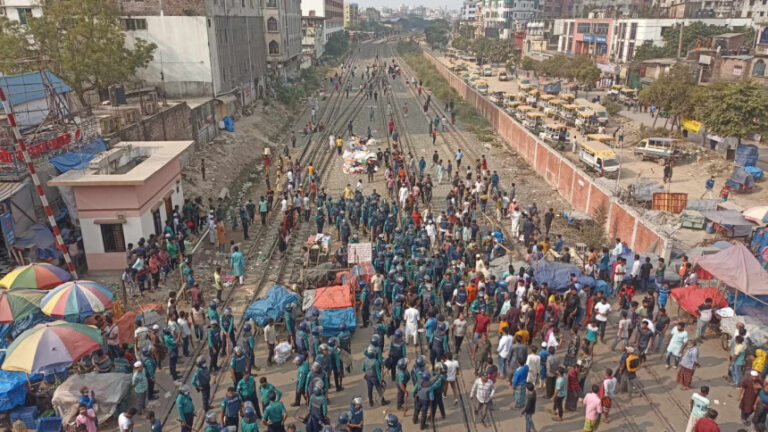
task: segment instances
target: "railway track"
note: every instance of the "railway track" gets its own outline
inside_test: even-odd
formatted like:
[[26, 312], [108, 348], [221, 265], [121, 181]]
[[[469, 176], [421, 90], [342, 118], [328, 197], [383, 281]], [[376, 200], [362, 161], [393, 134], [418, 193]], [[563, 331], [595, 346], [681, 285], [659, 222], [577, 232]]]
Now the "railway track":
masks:
[[[392, 108], [392, 117], [396, 125], [402, 125], [397, 129], [401, 136], [400, 144], [403, 154], [417, 154], [408, 129], [407, 119], [399, 108], [398, 102], [395, 91], [395, 84], [400, 83], [408, 87], [402, 76], [399, 80], [394, 80], [387, 94], [387, 100]], [[459, 406], [463, 422], [466, 430], [477, 432], [477, 427], [473, 415], [473, 411], [466, 397], [466, 389], [461, 372], [461, 368], [457, 368], [457, 380], [459, 399]], [[421, 337], [419, 337], [419, 349], [421, 354], [428, 358], [428, 354], [425, 353]], [[449, 316], [440, 301], [438, 301], [439, 312], [445, 316]], [[439, 428], [434, 418], [431, 425], [433, 432], [438, 432]], [[451, 352], [455, 352], [453, 341], [449, 337], [449, 348]], [[415, 108], [421, 111], [418, 103]], [[419, 97], [413, 95], [417, 102]], [[429, 204], [431, 209], [432, 204], [430, 200]], [[497, 430], [494, 422], [494, 430]], [[401, 61], [399, 63], [402, 70]]]
[[[251, 262], [256, 258], [265, 263], [266, 268], [260, 269], [262, 274], [253, 293], [246, 304], [250, 304], [261, 295], [268, 282], [277, 283], [282, 277], [288, 266], [289, 260], [279, 260], [276, 265], [271, 262], [277, 248], [278, 240], [279, 215], [274, 211], [270, 211], [265, 225], [257, 229], [244, 254], [247, 262]], [[316, 159], [334, 127], [339, 127], [339, 118], [344, 119], [344, 115], [348, 110], [342, 111], [342, 115], [337, 115], [343, 99], [344, 90], [341, 86], [338, 91], [332, 90], [318, 118], [325, 119], [328, 126], [325, 133], [316, 133], [304, 147], [297, 158], [303, 167]], [[210, 395], [215, 396], [222, 383], [229, 374], [221, 372], [213, 377]], [[226, 308], [233, 302], [237, 286], [233, 284], [224, 294], [221, 306]], [[181, 384], [187, 384], [191, 383], [192, 373], [195, 368], [194, 364], [190, 364], [182, 373]], [[166, 425], [174, 412], [175, 404], [175, 399], [161, 415], [163, 425]], [[205, 352], [206, 343], [202, 342], [194, 346], [190, 358], [194, 359]], [[353, 65], [358, 62], [359, 53], [353, 52], [346, 60], [347, 64]], [[238, 320], [236, 338], [240, 338], [244, 321], [242, 314]], [[352, 68], [347, 68], [342, 75], [342, 81], [346, 82], [351, 75]], [[320, 173], [331, 158], [326, 157], [318, 168]], [[221, 359], [225, 371], [227, 370], [229, 357]], [[201, 425], [204, 420], [204, 415], [200, 415], [197, 420]], [[266, 253], [257, 255], [266, 244]], [[361, 92], [357, 92], [354, 97], [359, 100]], [[333, 153], [326, 147], [328, 154]], [[302, 118], [304, 116], [299, 116], [297, 122]], [[336, 122], [333, 117], [338, 116]]]

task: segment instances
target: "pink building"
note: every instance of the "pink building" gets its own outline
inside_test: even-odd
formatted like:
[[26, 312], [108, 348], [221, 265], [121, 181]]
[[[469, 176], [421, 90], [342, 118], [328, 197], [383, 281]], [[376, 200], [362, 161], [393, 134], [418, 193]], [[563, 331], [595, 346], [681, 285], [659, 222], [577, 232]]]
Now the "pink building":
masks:
[[610, 47], [611, 39], [613, 35], [615, 21], [611, 19], [577, 19], [573, 20], [569, 20], [564, 23], [563, 33], [560, 37], [559, 44], [559, 51], [564, 52], [568, 55], [581, 55], [590, 57], [599, 63], [609, 63]]
[[181, 183], [181, 171], [183, 154], [192, 145], [194, 141], [167, 141], [163, 142], [123, 142], [93, 159], [88, 169], [67, 172], [49, 181], [48, 186], [66, 187], [61, 192], [67, 195], [69, 187], [76, 206], [76, 214], [81, 228], [87, 262], [90, 270], [121, 270], [125, 268], [125, 251], [128, 243], [135, 243], [142, 237], [161, 233], [175, 206], [181, 207], [184, 201]]

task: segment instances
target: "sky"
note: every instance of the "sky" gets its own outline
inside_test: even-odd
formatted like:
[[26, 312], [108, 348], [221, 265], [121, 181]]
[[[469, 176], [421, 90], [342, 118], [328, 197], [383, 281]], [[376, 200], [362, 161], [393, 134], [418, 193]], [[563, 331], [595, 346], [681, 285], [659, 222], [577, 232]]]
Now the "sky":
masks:
[[428, 8], [441, 8], [445, 7], [449, 10], [455, 9], [456, 10], [460, 9], [463, 0], [419, 0], [418, 2], [398, 0], [361, 0], [363, 1], [358, 1], [361, 11], [368, 7], [373, 7], [377, 8], [382, 7], [389, 7], [395, 9], [399, 8], [399, 5], [406, 4], [410, 7], [415, 7], [422, 5]]

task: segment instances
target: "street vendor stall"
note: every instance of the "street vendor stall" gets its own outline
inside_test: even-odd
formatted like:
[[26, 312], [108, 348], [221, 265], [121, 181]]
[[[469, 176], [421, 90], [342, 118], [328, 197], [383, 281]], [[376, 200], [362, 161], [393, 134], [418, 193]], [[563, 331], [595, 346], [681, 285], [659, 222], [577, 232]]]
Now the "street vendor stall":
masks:
[[76, 416], [80, 397], [80, 389], [85, 386], [95, 393], [97, 402], [94, 407], [99, 424], [105, 424], [107, 420], [118, 412], [118, 408], [122, 401], [129, 396], [131, 389], [131, 375], [122, 373], [101, 373], [93, 372], [82, 375], [72, 375], [55, 390], [52, 401], [54, 409], [65, 425], [70, 424]]
[[707, 226], [707, 231], [720, 233], [727, 237], [742, 237], [750, 235], [754, 226], [754, 223], [745, 218], [739, 210], [710, 210], [701, 212], [705, 219], [711, 222]]
[[359, 137], [355, 135], [348, 139], [344, 145], [343, 157], [344, 163], [342, 170], [345, 174], [359, 174], [366, 173], [368, 162], [377, 163], [377, 156], [375, 151], [368, 150], [376, 146], [376, 140], [363, 137]]
[[309, 256], [310, 266], [314, 266], [320, 263], [325, 263], [328, 259], [331, 242], [332, 240], [330, 236], [322, 234], [313, 234], [309, 236], [306, 244], [309, 250]]

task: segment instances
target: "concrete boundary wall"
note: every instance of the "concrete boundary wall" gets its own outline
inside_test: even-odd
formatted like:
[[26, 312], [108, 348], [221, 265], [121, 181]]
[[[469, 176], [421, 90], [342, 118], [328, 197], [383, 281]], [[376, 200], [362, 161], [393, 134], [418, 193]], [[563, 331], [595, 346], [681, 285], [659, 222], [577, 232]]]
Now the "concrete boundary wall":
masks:
[[521, 155], [535, 171], [575, 209], [594, 215], [597, 208], [604, 206], [608, 213], [606, 231], [611, 240], [618, 237], [634, 251], [641, 254], [654, 253], [668, 260], [671, 250], [671, 241], [658, 226], [645, 219], [630, 207], [622, 204], [608, 191], [596, 184], [591, 176], [585, 173], [583, 169], [572, 162], [531, 133], [505, 112], [466, 84], [461, 78], [454, 74], [430, 54], [423, 51], [425, 58], [429, 60], [462, 98], [477, 109], [498, 132], [509, 148]]

